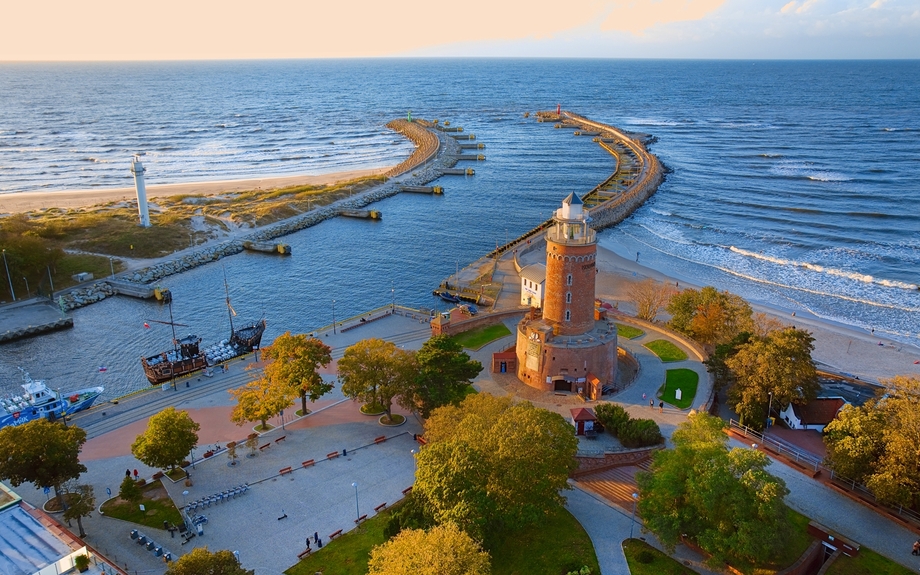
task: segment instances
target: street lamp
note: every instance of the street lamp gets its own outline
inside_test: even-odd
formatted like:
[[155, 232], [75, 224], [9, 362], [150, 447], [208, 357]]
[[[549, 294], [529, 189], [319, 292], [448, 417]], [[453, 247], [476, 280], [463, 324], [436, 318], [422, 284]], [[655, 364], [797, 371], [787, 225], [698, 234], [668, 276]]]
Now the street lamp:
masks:
[[358, 486], [357, 482], [353, 482], [352, 485], [354, 487], [355, 491], [356, 513], [356, 518], [360, 520], [360, 513], [358, 505]]
[[412, 454], [413, 460], [414, 471], [418, 470], [417, 469], [417, 461], [415, 457], [416, 457], [417, 452], [415, 449], [411, 449], [410, 452]]
[[6, 272], [8, 279], [12, 298], [15, 303], [16, 300], [15, 295], [8, 266], [7, 259], [5, 255], [5, 249], [2, 249], [2, 255]]
[[112, 280], [114, 280], [114, 269], [113, 258], [111, 257], [109, 257], [110, 261], [111, 277]]
[[25, 283], [27, 290], [27, 299], [30, 295], [30, 291], [28, 282], [26, 277], [24, 276], [23, 275], [23, 279]]
[[335, 309], [335, 300], [332, 300], [332, 317], [333, 331], [334, 335], [336, 334], [336, 330]]
[[630, 539], [634, 538], [633, 537], [633, 530], [635, 523], [636, 506], [637, 506], [638, 493], [634, 492], [632, 494], [633, 502], [633, 506], [631, 522], [630, 529]]
[[769, 431], [770, 423], [770, 416], [772, 409], [772, 392], [768, 392], [769, 398], [768, 409], [767, 414], [766, 425], [764, 433], [765, 435]]
[[396, 310], [395, 309], [395, 288], [392, 281], [391, 282], [391, 312]]

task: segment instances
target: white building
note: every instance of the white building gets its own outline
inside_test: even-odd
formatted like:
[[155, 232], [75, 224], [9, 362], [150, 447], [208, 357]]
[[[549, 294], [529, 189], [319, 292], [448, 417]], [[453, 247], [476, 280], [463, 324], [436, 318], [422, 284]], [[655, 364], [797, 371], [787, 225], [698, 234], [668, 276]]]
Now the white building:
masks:
[[529, 265], [521, 269], [520, 273], [521, 281], [521, 305], [536, 308], [542, 308], [543, 297], [545, 289], [546, 269], [546, 265], [537, 263]]
[[837, 414], [847, 403], [842, 397], [821, 397], [802, 405], [790, 404], [780, 412], [780, 418], [792, 429], [807, 429], [822, 432], [827, 424], [834, 420]]

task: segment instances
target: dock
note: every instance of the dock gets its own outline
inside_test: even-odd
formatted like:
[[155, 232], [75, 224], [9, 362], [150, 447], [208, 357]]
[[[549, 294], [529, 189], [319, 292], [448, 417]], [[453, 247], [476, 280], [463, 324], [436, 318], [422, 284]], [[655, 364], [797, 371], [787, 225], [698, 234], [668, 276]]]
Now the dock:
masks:
[[483, 161], [487, 158], [484, 155], [480, 154], [478, 155], [461, 155], [457, 156], [457, 161]]
[[264, 253], [283, 255], [291, 255], [292, 251], [290, 245], [280, 242], [264, 242], [247, 240], [243, 242], [243, 248], [250, 251], [256, 251]]
[[0, 343], [37, 336], [43, 333], [65, 329], [73, 328], [73, 318], [63, 313], [59, 307], [46, 298], [33, 298], [0, 307]]
[[443, 186], [403, 186], [400, 188], [400, 192], [416, 193], [429, 194], [443, 194]]
[[114, 278], [107, 280], [107, 282], [117, 294], [143, 299], [149, 299], [155, 297], [156, 288], [152, 285], [142, 284]]
[[471, 176], [475, 174], [475, 171], [471, 168], [461, 169], [463, 168], [452, 168], [443, 170], [444, 175], [466, 175]]
[[458, 145], [461, 150], [468, 149], [485, 149], [485, 143], [460, 143]]
[[341, 216], [366, 219], [378, 220], [382, 219], [382, 213], [377, 210], [341, 210], [339, 213]]
[[475, 135], [473, 134], [449, 134], [450, 136], [451, 137], [457, 140], [475, 140]]

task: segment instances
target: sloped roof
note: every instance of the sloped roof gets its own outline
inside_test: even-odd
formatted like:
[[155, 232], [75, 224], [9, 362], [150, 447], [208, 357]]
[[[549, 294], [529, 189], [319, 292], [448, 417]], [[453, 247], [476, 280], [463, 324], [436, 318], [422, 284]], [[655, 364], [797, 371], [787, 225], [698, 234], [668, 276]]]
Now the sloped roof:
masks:
[[846, 403], [844, 399], [836, 397], [834, 398], [818, 398], [809, 402], [804, 405], [799, 405], [793, 404], [793, 411], [803, 425], [827, 425], [834, 419], [839, 411]]
[[535, 283], [541, 283], [545, 281], [546, 271], [546, 266], [543, 264], [536, 263], [523, 267], [519, 274], [522, 279], [526, 279]]
[[597, 421], [597, 418], [592, 409], [581, 407], [573, 408], [569, 411], [571, 411], [573, 421]]
[[576, 205], [582, 205], [583, 203], [581, 199], [573, 191], [563, 200], [563, 204]]
[[14, 505], [0, 512], [0, 573], [7, 575], [32, 575], [71, 553], [71, 549], [42, 525], [19, 505]]

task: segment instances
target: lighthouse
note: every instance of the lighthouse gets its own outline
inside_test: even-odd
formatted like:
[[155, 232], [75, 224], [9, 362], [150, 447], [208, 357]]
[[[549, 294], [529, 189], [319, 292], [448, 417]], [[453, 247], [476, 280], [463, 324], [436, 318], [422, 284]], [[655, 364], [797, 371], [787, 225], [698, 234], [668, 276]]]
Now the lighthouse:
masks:
[[149, 216], [144, 178], [145, 169], [142, 164], [138, 155], [134, 155], [132, 163], [131, 172], [134, 175], [140, 223], [141, 227], [151, 227]]

